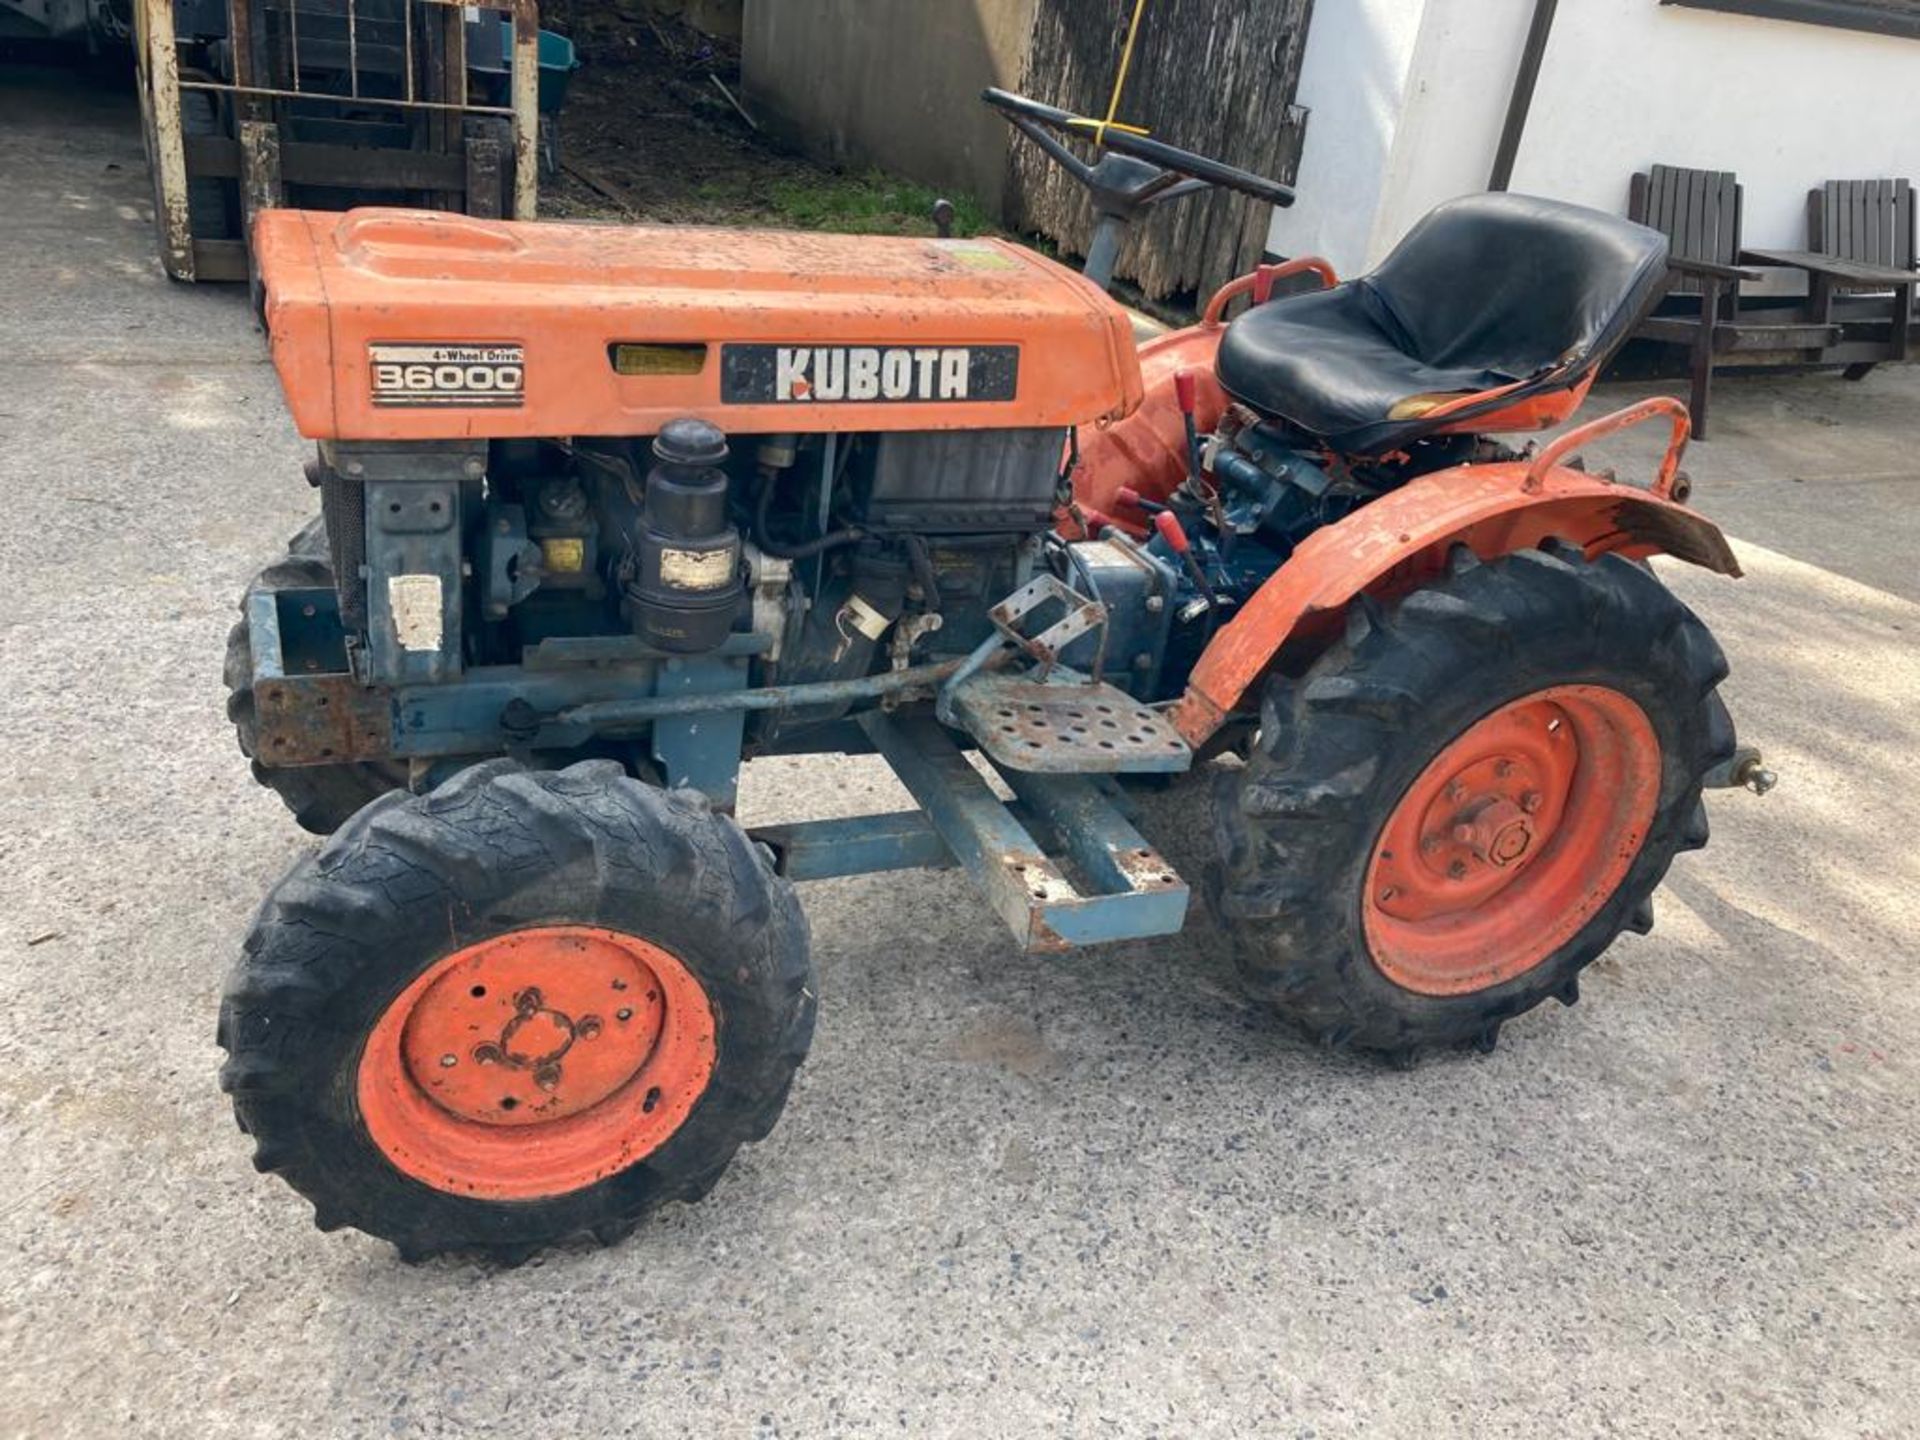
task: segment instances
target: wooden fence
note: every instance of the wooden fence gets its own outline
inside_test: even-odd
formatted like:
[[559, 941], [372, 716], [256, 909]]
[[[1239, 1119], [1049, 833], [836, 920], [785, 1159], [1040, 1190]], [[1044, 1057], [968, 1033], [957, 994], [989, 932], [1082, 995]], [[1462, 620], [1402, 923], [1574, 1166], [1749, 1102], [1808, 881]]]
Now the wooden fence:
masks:
[[[1306, 118], [1293, 104], [1313, 0], [1149, 0], [1118, 119], [1149, 128], [1157, 139], [1289, 183], [1294, 179]], [[1217, 191], [1176, 202], [1134, 227], [1120, 260], [1119, 274], [1134, 280], [1151, 299], [1211, 289], [1258, 263], [1266, 245], [1271, 208], [1244, 196]], [[1032, 39], [1019, 88], [1026, 95], [1086, 114], [1103, 116], [1118, 67], [1132, 6], [1125, 0], [1037, 0]], [[1090, 233], [1091, 215], [1085, 192], [1031, 145], [1016, 139], [1009, 158], [1008, 207], [1012, 221], [1083, 254]]]

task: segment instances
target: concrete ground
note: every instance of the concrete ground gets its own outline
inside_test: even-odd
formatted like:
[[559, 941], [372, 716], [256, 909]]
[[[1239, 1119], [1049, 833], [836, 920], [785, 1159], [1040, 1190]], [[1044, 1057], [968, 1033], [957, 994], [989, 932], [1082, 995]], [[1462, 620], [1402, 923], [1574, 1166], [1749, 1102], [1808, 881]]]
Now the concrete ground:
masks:
[[[960, 877], [933, 873], [830, 882], [807, 891], [822, 998], [820, 1035], [781, 1128], [739, 1160], [704, 1205], [674, 1209], [618, 1250], [558, 1252], [512, 1273], [446, 1261], [411, 1270], [366, 1237], [315, 1233], [304, 1201], [253, 1171], [215, 1082], [215, 998], [260, 895], [310, 843], [248, 778], [222, 715], [221, 646], [241, 584], [309, 513], [296, 440], [238, 290], [178, 287], [159, 277], [134, 113], [121, 98], [14, 72], [0, 77], [0, 407], [6, 523], [0, 526], [0, 982], [0, 1435], [27, 1437], [598, 1435], [1905, 1436], [1920, 1428], [1920, 1010], [1915, 984], [1920, 848], [1920, 371], [1723, 382], [1715, 438], [1690, 456], [1699, 505], [1738, 536], [1745, 581], [1666, 569], [1732, 655], [1729, 703], [1784, 778], [1772, 797], [1716, 797], [1712, 846], [1677, 863], [1651, 937], [1628, 937], [1594, 967], [1578, 1008], [1544, 1007], [1509, 1027], [1499, 1051], [1396, 1072], [1306, 1049], [1240, 999], [1214, 933], [1046, 960], [1024, 959]], [[874, 762], [786, 761], [753, 770], [745, 809], [770, 819], [899, 804]], [[1192, 867], [1206, 849], [1191, 785], [1155, 804], [1149, 826]], [[1651, 442], [1629, 438], [1611, 457], [1644, 470]]]

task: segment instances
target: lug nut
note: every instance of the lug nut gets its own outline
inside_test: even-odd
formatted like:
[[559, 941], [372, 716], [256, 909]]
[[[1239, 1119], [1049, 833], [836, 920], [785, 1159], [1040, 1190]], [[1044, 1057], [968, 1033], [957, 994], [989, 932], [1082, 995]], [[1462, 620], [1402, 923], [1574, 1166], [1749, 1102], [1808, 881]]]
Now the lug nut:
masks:
[[453, 1068], [457, 1063], [457, 1058], [453, 1053], [442, 1054], [439, 1062], [442, 1068]]
[[1467, 868], [1464, 862], [1456, 860], [1448, 868], [1448, 876], [1456, 881], [1465, 877]]
[[1537, 813], [1542, 805], [1542, 797], [1537, 791], [1528, 791], [1523, 793], [1520, 799], [1521, 808], [1528, 813]]

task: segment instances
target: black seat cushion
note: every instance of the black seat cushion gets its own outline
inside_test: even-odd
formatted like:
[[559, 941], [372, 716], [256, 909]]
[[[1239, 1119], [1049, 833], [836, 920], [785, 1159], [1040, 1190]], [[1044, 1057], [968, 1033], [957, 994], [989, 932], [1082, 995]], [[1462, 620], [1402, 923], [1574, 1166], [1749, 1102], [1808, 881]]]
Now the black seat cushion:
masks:
[[1348, 454], [1391, 450], [1459, 415], [1435, 421], [1388, 419], [1396, 404], [1422, 394], [1482, 391], [1535, 378], [1531, 393], [1571, 386], [1603, 363], [1665, 287], [1667, 242], [1659, 232], [1604, 212], [1534, 197], [1492, 192], [1446, 202], [1419, 222], [1374, 272], [1331, 290], [1283, 297], [1249, 310], [1230, 324], [1220, 346], [1216, 367], [1221, 384], [1235, 399], [1267, 415], [1283, 419]]

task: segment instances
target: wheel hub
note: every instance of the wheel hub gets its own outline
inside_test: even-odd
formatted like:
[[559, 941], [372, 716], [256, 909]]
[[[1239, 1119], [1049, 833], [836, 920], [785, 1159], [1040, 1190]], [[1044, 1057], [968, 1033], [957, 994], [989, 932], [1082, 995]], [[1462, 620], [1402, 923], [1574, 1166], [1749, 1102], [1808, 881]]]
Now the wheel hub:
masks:
[[408, 1076], [420, 1091], [453, 1116], [495, 1125], [529, 1125], [581, 1112], [606, 1099], [636, 1076], [656, 1048], [664, 1013], [659, 982], [643, 961], [625, 946], [583, 934], [560, 941], [544, 931], [511, 934], [472, 948], [465, 959], [444, 971], [419, 1000], [404, 1030], [403, 1051]]
[[1639, 705], [1619, 691], [1599, 686], [1559, 686], [1517, 699], [1468, 727], [1416, 778], [1383, 827], [1369, 866], [1364, 918], [1370, 951], [1382, 972], [1404, 987], [1426, 994], [1463, 994], [1516, 977], [1559, 948], [1613, 894], [1643, 840], [1657, 800], [1661, 764], [1657, 738]]
[[500, 1198], [530, 1198], [578, 1189], [639, 1160], [679, 1127], [703, 1092], [716, 1058], [714, 1020], [702, 988], [676, 956], [638, 937], [590, 927], [544, 925], [483, 940], [435, 963], [395, 1000], [370, 1034], [360, 1067], [359, 1097], [368, 1132], [397, 1168], [439, 1188]]

